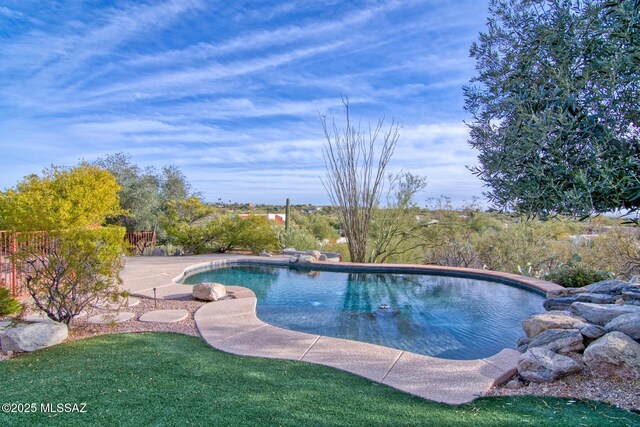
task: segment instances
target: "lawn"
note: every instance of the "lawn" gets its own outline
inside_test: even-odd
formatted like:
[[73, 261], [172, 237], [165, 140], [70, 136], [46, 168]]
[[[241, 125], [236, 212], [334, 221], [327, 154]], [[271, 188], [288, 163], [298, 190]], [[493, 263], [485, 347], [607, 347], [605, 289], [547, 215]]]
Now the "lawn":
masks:
[[199, 338], [167, 333], [109, 335], [71, 342], [0, 363], [1, 403], [53, 403], [86, 404], [86, 413], [0, 413], [0, 426], [159, 425], [283, 425], [287, 426], [320, 425], [467, 426], [528, 425], [561, 427], [640, 425], [640, 416], [604, 404], [535, 397], [485, 398], [464, 406], [451, 406], [429, 402], [355, 376], [329, 368], [305, 363], [235, 356], [214, 350]]

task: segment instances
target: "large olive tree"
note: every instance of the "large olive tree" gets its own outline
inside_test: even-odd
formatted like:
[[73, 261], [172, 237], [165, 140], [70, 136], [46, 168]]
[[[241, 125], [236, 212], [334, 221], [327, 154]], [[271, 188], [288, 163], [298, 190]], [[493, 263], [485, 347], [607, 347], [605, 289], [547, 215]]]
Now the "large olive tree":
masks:
[[469, 50], [476, 62], [477, 74], [470, 86], [465, 87], [466, 109], [474, 116], [470, 126], [471, 146], [479, 151], [479, 165], [472, 170], [490, 187], [487, 196], [497, 207], [528, 214], [552, 215], [560, 213], [584, 216], [620, 209], [633, 211], [640, 207], [640, 51], [640, 0], [589, 1], [569, 0], [491, 0], [487, 28]]

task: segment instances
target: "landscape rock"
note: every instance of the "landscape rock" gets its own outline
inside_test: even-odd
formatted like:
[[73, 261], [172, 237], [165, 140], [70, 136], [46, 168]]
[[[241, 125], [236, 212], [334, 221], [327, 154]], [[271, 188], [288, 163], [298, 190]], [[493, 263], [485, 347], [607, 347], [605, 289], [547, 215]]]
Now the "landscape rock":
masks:
[[608, 323], [606, 325], [604, 329], [608, 332], [616, 331], [621, 332], [635, 340], [640, 340], [640, 313], [630, 313], [628, 314], [624, 314], [617, 317]]
[[563, 288], [561, 289], [555, 289], [547, 292], [546, 294], [546, 298], [554, 298], [568, 295], [569, 293], [569, 289]]
[[624, 281], [618, 280], [606, 280], [604, 281], [596, 282], [586, 286], [579, 288], [572, 289], [568, 292], [571, 294], [589, 293], [610, 294], [614, 295], [622, 293], [623, 288], [629, 285], [629, 283]]
[[580, 371], [581, 367], [576, 361], [569, 357], [557, 354], [550, 350], [542, 348], [532, 348], [520, 357], [517, 365], [517, 369], [520, 376], [526, 380], [533, 382], [552, 382], [570, 373]]
[[161, 248], [154, 248], [151, 254], [153, 256], [166, 256], [166, 252], [165, 249]]
[[316, 258], [314, 256], [310, 255], [302, 255], [297, 259], [297, 263], [304, 264], [309, 264], [314, 263], [316, 262]]
[[587, 302], [601, 304], [614, 304], [619, 297], [613, 295], [598, 293], [582, 293], [577, 295], [576, 296], [576, 301], [581, 302]]
[[627, 302], [636, 301], [640, 301], [640, 287], [634, 286], [633, 287], [629, 286], [630, 287], [625, 288], [622, 293], [622, 298]]
[[522, 353], [526, 352], [529, 344], [531, 340], [527, 337], [523, 337], [518, 340], [516, 347], [517, 350]]
[[530, 339], [527, 349], [538, 348], [544, 348], [557, 353], [562, 353], [579, 352], [584, 350], [583, 335], [576, 329], [548, 329]]
[[588, 346], [584, 353], [584, 362], [591, 370], [607, 376], [629, 376], [635, 378], [640, 378], [640, 344], [622, 332], [614, 331], [608, 333], [595, 341]]
[[325, 254], [321, 254], [318, 259], [320, 261], [326, 262], [328, 258], [327, 257]]
[[572, 316], [567, 315], [548, 313], [543, 313], [532, 316], [522, 321], [522, 326], [528, 338], [534, 337], [544, 331], [550, 329], [574, 329], [574, 324], [584, 319], [571, 315]]
[[264, 257], [270, 257], [272, 256], [271, 253], [264, 251], [262, 252], [260, 252], [259, 256]]
[[304, 254], [312, 256], [317, 260], [320, 258], [321, 254], [322, 253], [316, 250], [309, 250]]
[[576, 302], [571, 305], [571, 311], [576, 314], [584, 318], [587, 322], [602, 326], [605, 325], [618, 316], [629, 313], [640, 313], [640, 306], [624, 305], [615, 305], [611, 304], [607, 305], [603, 305], [590, 303]]
[[297, 253], [297, 250], [294, 248], [286, 248], [281, 251], [282, 254], [293, 254]]
[[591, 339], [595, 339], [599, 338], [607, 333], [604, 328], [600, 326], [589, 324], [585, 324], [583, 327], [579, 328], [580, 333], [585, 337]]
[[573, 296], [562, 296], [564, 297], [549, 298], [544, 301], [543, 306], [547, 311], [560, 310], [565, 310], [570, 308], [571, 304], [577, 301], [577, 297]]
[[226, 289], [223, 284], [217, 283], [201, 283], [193, 285], [192, 294], [193, 298], [200, 300], [209, 301], [217, 301], [221, 298], [226, 297]]
[[67, 325], [55, 322], [42, 322], [40, 323], [23, 324], [12, 327], [8, 327], [0, 332], [0, 341], [3, 352], [29, 352], [61, 343], [68, 337], [68, 330]]

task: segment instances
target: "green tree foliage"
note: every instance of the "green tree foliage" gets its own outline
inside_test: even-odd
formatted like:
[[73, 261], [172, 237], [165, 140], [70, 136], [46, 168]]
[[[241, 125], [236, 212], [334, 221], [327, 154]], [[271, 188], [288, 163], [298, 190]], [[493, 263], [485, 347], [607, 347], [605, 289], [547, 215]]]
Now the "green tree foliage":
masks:
[[637, 209], [640, 205], [640, 65], [640, 2], [633, 0], [592, 1], [564, 0], [491, 0], [487, 29], [471, 47], [470, 54], [476, 61], [477, 75], [473, 81], [478, 85], [465, 87], [466, 110], [474, 115], [470, 126], [471, 146], [479, 150], [479, 165], [472, 170], [492, 189], [486, 195], [499, 207], [529, 214], [558, 214], [587, 215], [619, 209]]
[[207, 245], [213, 241], [214, 235], [211, 231], [209, 225], [212, 216], [214, 212], [212, 208], [202, 202], [200, 198], [196, 197], [190, 197], [183, 200], [174, 200], [167, 203], [165, 209], [165, 213], [160, 219], [162, 227], [166, 231], [168, 240], [172, 243], [182, 247], [186, 254], [192, 254], [203, 250]]
[[18, 300], [12, 297], [12, 296], [8, 289], [4, 288], [0, 288], [0, 316], [11, 315], [19, 313], [22, 311], [22, 306]]
[[116, 218], [111, 222], [127, 227], [127, 231], [150, 231], [158, 224], [159, 220], [165, 209], [168, 202], [187, 199], [191, 194], [191, 186], [182, 172], [176, 166], [164, 166], [159, 174], [155, 168], [148, 168], [142, 169], [131, 161], [131, 156], [121, 152], [96, 160], [94, 164], [111, 172], [115, 177], [121, 188], [119, 195], [122, 208], [127, 212]]
[[212, 239], [215, 243], [217, 252], [223, 253], [231, 250], [240, 249], [248, 249], [256, 253], [263, 251], [269, 251], [276, 250], [278, 246], [278, 233], [269, 223], [266, 217], [258, 216], [250, 216], [246, 218], [223, 216], [216, 221], [212, 222], [210, 227]]
[[422, 255], [420, 250], [427, 242], [424, 229], [429, 225], [420, 219], [420, 210], [414, 202], [414, 196], [426, 186], [426, 178], [414, 175], [409, 172], [404, 172], [389, 176], [389, 188], [387, 196], [387, 207], [375, 209], [370, 232], [369, 250], [367, 261], [372, 263], [397, 262], [412, 262], [419, 261]]
[[300, 251], [313, 250], [317, 250], [319, 247], [318, 240], [304, 228], [292, 228], [287, 231], [283, 230], [279, 237], [281, 249], [289, 248], [293, 248]]
[[14, 257], [28, 266], [25, 272], [26, 286], [37, 307], [47, 314], [54, 321], [68, 323], [83, 310], [102, 300], [116, 299], [119, 294], [118, 285], [120, 281], [119, 273], [123, 266], [123, 248], [124, 228], [111, 226], [91, 229], [84, 228], [62, 231], [56, 231], [49, 234], [50, 244], [43, 253], [41, 245], [30, 240], [30, 233], [23, 233], [18, 237], [23, 241]]
[[32, 175], [28, 176], [15, 187], [0, 194], [0, 228], [19, 231], [40, 230], [57, 230], [74, 228], [103, 223], [107, 217], [114, 216], [121, 213], [118, 195], [119, 187], [114, 177], [109, 172], [87, 164], [82, 164], [73, 168], [55, 167], [44, 170], [42, 176]]

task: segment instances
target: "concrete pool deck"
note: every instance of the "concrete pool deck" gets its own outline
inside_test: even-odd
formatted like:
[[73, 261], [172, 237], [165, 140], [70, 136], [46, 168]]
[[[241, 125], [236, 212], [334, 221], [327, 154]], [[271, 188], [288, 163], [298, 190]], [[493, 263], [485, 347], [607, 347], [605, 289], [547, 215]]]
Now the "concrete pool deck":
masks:
[[[352, 373], [426, 399], [451, 404], [463, 404], [483, 395], [494, 385], [503, 382], [515, 373], [519, 352], [507, 348], [492, 357], [474, 360], [452, 360], [436, 358], [367, 343], [298, 332], [280, 328], [261, 321], [256, 315], [257, 299], [252, 291], [244, 287], [227, 286], [231, 298], [206, 304], [195, 313], [196, 326], [205, 341], [218, 350], [240, 355], [295, 360], [324, 365]], [[191, 299], [191, 286], [176, 283], [185, 277], [198, 272], [239, 263], [256, 263], [276, 266], [287, 265], [289, 257], [264, 258], [233, 255], [208, 255], [180, 257], [142, 257], [128, 258], [122, 275], [124, 288], [136, 296], [154, 298], [153, 287], [157, 298], [170, 299]], [[541, 293], [561, 288], [557, 285], [539, 280], [510, 274], [444, 267], [424, 266], [384, 265], [385, 270], [398, 271], [417, 270], [424, 273], [457, 274], [510, 282], [516, 281]], [[337, 266], [368, 270], [373, 266], [345, 263], [330, 265], [320, 262], [315, 267], [323, 266], [330, 269]]]

